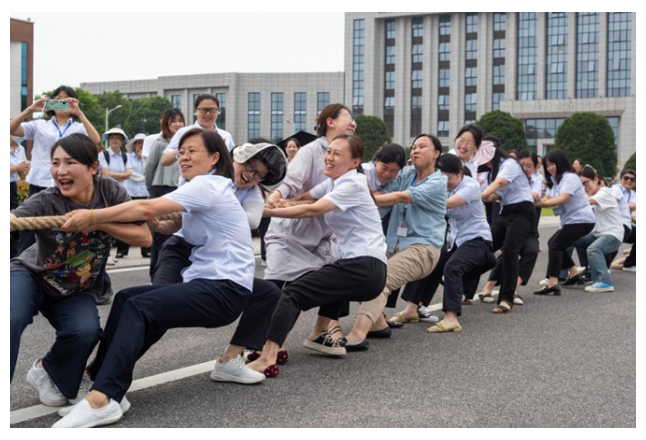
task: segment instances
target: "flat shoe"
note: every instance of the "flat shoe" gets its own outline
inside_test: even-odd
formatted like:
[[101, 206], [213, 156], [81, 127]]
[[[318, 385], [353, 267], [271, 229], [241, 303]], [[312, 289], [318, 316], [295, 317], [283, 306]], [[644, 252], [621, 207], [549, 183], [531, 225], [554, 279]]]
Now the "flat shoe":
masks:
[[263, 373], [267, 378], [271, 378], [276, 377], [279, 375], [279, 369], [277, 365], [273, 365], [268, 367], [267, 367]]
[[393, 322], [389, 320], [387, 320], [387, 324], [389, 328], [394, 329], [398, 329], [403, 327], [404, 325], [403, 323], [397, 322]]
[[524, 305], [524, 302], [522, 298], [518, 295], [514, 295], [514, 300], [513, 298], [514, 305]]
[[465, 299], [461, 301], [461, 305], [472, 305], [472, 300], [467, 298], [468, 299]]
[[412, 316], [408, 317], [403, 315], [403, 312], [400, 312], [396, 314], [388, 321], [392, 322], [405, 323], [415, 323], [419, 322], [419, 316]]
[[428, 328], [427, 331], [429, 333], [434, 333], [457, 332], [461, 332], [462, 328], [458, 321], [454, 324], [449, 326], [446, 325], [444, 319], [433, 326]]
[[488, 294], [481, 294], [479, 295], [480, 299], [481, 302], [486, 303], [493, 303], [495, 300], [492, 294], [490, 293]]
[[347, 341], [345, 337], [342, 339], [342, 343], [345, 348], [347, 352], [355, 352], [364, 351], [368, 350], [369, 346], [369, 341], [366, 339], [359, 343], [350, 345]]
[[503, 314], [510, 313], [514, 311], [513, 306], [512, 308], [500, 305], [497, 306], [497, 307], [492, 310], [492, 313], [497, 314]]
[[367, 338], [372, 339], [387, 339], [391, 337], [392, 335], [392, 331], [390, 327], [389, 327], [384, 328], [384, 329], [376, 331], [371, 331], [367, 334]]
[[289, 358], [288, 352], [285, 350], [281, 350], [278, 352], [277, 359], [277, 364], [280, 365], [284, 365], [288, 362]]
[[541, 289], [534, 291], [534, 294], [539, 295], [549, 295], [549, 293], [553, 293], [554, 296], [560, 296], [561, 294], [561, 290], [560, 285], [559, 287], [558, 284], [551, 287], [545, 286]]

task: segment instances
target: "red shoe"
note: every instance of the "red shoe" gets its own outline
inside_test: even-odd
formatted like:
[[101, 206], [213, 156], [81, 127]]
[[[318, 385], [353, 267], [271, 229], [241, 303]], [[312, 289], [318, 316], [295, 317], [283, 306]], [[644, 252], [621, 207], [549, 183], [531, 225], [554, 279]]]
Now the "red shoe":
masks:
[[269, 378], [276, 377], [279, 375], [279, 369], [277, 365], [274, 365], [267, 367], [264, 372], [263, 372], [265, 376]]
[[248, 354], [246, 362], [249, 363], [250, 363], [258, 359], [261, 355], [261, 353], [255, 350]]
[[278, 352], [277, 359], [277, 364], [280, 365], [284, 365], [288, 362], [289, 358], [288, 352], [285, 350], [281, 350]]

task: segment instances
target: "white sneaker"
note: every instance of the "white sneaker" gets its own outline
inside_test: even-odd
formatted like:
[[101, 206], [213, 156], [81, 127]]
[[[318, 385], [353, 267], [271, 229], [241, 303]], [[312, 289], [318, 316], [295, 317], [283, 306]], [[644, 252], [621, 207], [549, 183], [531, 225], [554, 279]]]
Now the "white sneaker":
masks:
[[636, 272], [636, 266], [626, 267], [624, 265], [623, 270], [623, 271], [632, 272]]
[[123, 415], [120, 405], [116, 401], [112, 400], [105, 407], [98, 409], [92, 408], [87, 400], [84, 399], [73, 407], [69, 414], [54, 424], [51, 428], [89, 428], [107, 425], [115, 423], [120, 420]]
[[548, 286], [549, 284], [549, 279], [547, 278], [545, 278], [539, 282], [539, 285], [542, 286]]
[[52, 381], [45, 369], [37, 367], [37, 364], [41, 361], [38, 358], [33, 364], [26, 378], [28, 383], [30, 384], [38, 391], [40, 400], [43, 405], [51, 407], [57, 407], [67, 405], [67, 398], [63, 395]]
[[[131, 407], [131, 405], [129, 401], [127, 399], [125, 395], [124, 397], [120, 403], [120, 406], [123, 414], [127, 413]], [[58, 415], [61, 417], [64, 417], [68, 415], [73, 409], [75, 405], [75, 404], [63, 408], [58, 411]]]
[[71, 405], [75, 405], [85, 398], [89, 392], [92, 386], [92, 382], [89, 376], [84, 373], [83, 377], [80, 384], [78, 392], [76, 397], [72, 399], [68, 399], [68, 401]]
[[255, 384], [265, 380], [265, 374], [249, 369], [246, 365], [242, 356], [240, 355], [224, 364], [216, 361], [214, 369], [211, 375], [212, 380], [220, 382], [231, 382], [243, 384]]
[[417, 312], [419, 317], [419, 321], [432, 323], [436, 323], [440, 321], [439, 317], [436, 316], [432, 314], [430, 310], [429, 311], [427, 307], [418, 307]]

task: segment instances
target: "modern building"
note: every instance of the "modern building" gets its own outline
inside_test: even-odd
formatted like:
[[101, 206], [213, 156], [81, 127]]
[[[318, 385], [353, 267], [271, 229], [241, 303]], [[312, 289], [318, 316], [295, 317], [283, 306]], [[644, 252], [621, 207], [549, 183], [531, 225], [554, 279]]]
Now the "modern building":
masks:
[[395, 141], [407, 146], [421, 132], [437, 134], [445, 146], [450, 146], [460, 127], [495, 109], [505, 111], [524, 121], [529, 144], [542, 153], [553, 147], [556, 131], [563, 119], [575, 112], [594, 112], [606, 116], [616, 134], [619, 160], [623, 164], [636, 149], [636, 13], [488, 13], [370, 13], [347, 13], [345, 20], [345, 63], [346, 103], [351, 105], [355, 114], [375, 115], [384, 119]]
[[10, 115], [17, 115], [22, 112], [25, 108], [32, 104], [34, 95], [33, 86], [34, 35], [34, 23], [30, 21], [26, 21], [10, 17]]
[[196, 97], [204, 92], [215, 95], [219, 100], [221, 109], [217, 122], [218, 127], [230, 131], [236, 143], [242, 143], [251, 138], [262, 136], [275, 141], [291, 135], [300, 130], [314, 132], [316, 118], [322, 109], [330, 103], [344, 101], [344, 75], [342, 71], [337, 73], [229, 73], [164, 77], [152, 80], [108, 82], [100, 83], [82, 83], [80, 87], [95, 94], [119, 90], [128, 100], [153, 96], [164, 96], [183, 112], [188, 120], [195, 120], [193, 105]]

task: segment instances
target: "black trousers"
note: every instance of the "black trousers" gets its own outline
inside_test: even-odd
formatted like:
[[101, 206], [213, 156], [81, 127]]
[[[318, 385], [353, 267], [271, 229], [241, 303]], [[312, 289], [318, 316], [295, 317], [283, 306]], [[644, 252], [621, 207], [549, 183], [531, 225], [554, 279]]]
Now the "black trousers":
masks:
[[[632, 247], [631, 252], [624, 262], [624, 267], [632, 267], [636, 265], [636, 226], [634, 225], [631, 227], [624, 225], [624, 232], [623, 243], [633, 244], [633, 249]], [[612, 253], [607, 255], [608, 267], [610, 264], [616, 257], [618, 252], [616, 251]], [[582, 254], [578, 254], [581, 261]], [[586, 262], [587, 260], [587, 254], [586, 256]]]
[[261, 244], [261, 259], [266, 262], [266, 253], [265, 236], [269, 226], [271, 222], [271, 217], [262, 217], [258, 230], [259, 229]]
[[[19, 205], [19, 200], [17, 190], [17, 186], [16, 182], [10, 182], [10, 210], [16, 209]], [[19, 231], [15, 231], [10, 234], [10, 258], [16, 257], [18, 250], [18, 242], [20, 235]]]
[[345, 301], [355, 301], [360, 302], [369, 301], [379, 296], [385, 286], [387, 272], [385, 263], [373, 257], [357, 257], [357, 258], [337, 260], [335, 263], [324, 265], [321, 269], [310, 272], [287, 286], [284, 290], [273, 315], [267, 339], [272, 341], [282, 346], [288, 334], [296, 322], [301, 312], [320, 306], [319, 315], [334, 320], [339, 318], [341, 303]]
[[[270, 281], [254, 278], [251, 296], [243, 312], [235, 332], [230, 342], [231, 344], [255, 350], [261, 350], [266, 339], [272, 316], [281, 295], [281, 289]], [[193, 247], [181, 237], [173, 236], [162, 246], [156, 270], [153, 285], [165, 285], [182, 283], [181, 271], [191, 265], [189, 258]]]
[[533, 202], [523, 202], [504, 206], [503, 210], [498, 218], [492, 225], [493, 247], [493, 253], [502, 248], [501, 260], [502, 258], [501, 284], [500, 293], [498, 299], [498, 305], [503, 301], [513, 308], [513, 297], [516, 287], [519, 270], [519, 258], [520, 252], [525, 243], [526, 238], [534, 233], [536, 212]]
[[[150, 251], [151, 257], [149, 274], [152, 282], [154, 277], [154, 272], [157, 264], [157, 260], [160, 247], [172, 236], [155, 232], [153, 234], [153, 242]], [[175, 190], [178, 187], [166, 186], [152, 186], [149, 190], [149, 199], [158, 198], [163, 196]]]
[[[526, 285], [532, 275], [539, 252], [539, 242], [537, 236], [532, 235], [526, 239], [524, 244], [520, 251], [519, 273], [518, 274], [522, 281], [522, 285]], [[500, 280], [502, 271], [502, 259], [500, 255], [496, 260], [496, 264], [489, 277], [489, 281], [494, 281], [498, 282]]]
[[595, 223], [582, 223], [576, 224], [565, 225], [554, 234], [548, 241], [549, 252], [548, 257], [547, 277], [559, 277], [561, 270], [572, 268], [575, 264], [567, 248], [572, 247], [577, 240], [589, 234], [594, 228]]
[[130, 288], [123, 290], [116, 295], [104, 332], [105, 337], [100, 344], [95, 361], [87, 368], [94, 381], [93, 390], [99, 391], [119, 402], [123, 399], [133, 380], [133, 373], [136, 362], [151, 347], [161, 339], [167, 330], [175, 328], [192, 328], [196, 327], [213, 328], [225, 326], [235, 321], [243, 311], [251, 295], [250, 291], [229, 280], [214, 280], [198, 279], [185, 283], [160, 286], [149, 285]]
[[462, 297], [473, 298], [478, 286], [481, 275], [492, 268], [495, 264], [495, 258], [492, 251], [492, 243], [478, 237], [448, 251], [446, 245], [442, 247], [440, 258], [434, 270], [425, 278], [409, 283], [404, 290], [402, 298], [415, 304], [423, 303], [426, 307], [431, 302], [442, 279], [444, 276], [443, 312], [451, 311], [456, 312], [460, 317], [462, 309], [461, 305]]

